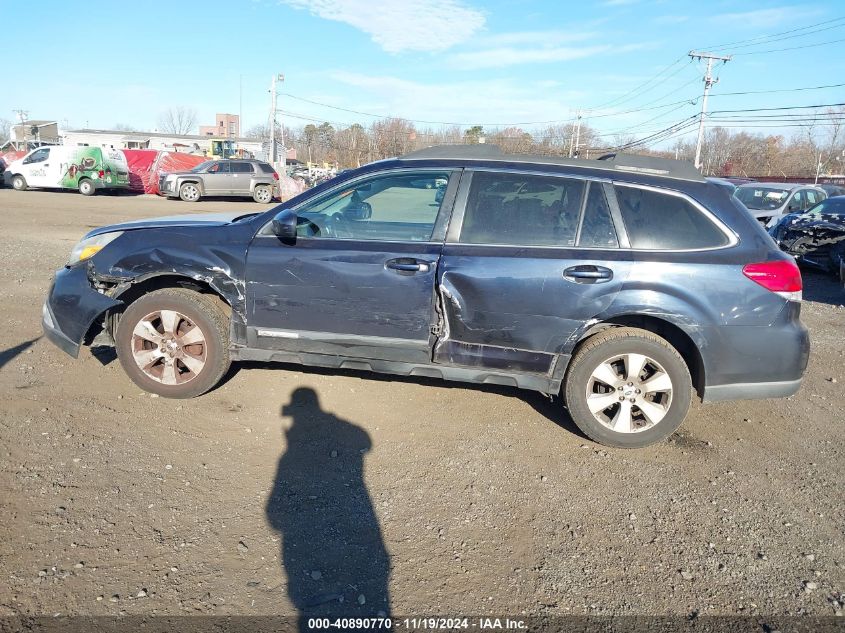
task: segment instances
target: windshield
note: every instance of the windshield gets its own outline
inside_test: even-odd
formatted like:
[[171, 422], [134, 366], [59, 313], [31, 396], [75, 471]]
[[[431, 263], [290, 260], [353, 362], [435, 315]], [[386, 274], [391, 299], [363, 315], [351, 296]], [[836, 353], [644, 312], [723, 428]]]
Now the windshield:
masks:
[[751, 187], [738, 187], [734, 195], [750, 209], [757, 210], [773, 210], [781, 207], [789, 196], [790, 191], [786, 189]]
[[192, 173], [197, 173], [205, 171], [206, 169], [214, 163], [214, 161], [206, 161], [197, 165], [188, 171]]
[[827, 199], [819, 203], [810, 209], [807, 213], [815, 215], [828, 214], [845, 214], [845, 196], [841, 196]]

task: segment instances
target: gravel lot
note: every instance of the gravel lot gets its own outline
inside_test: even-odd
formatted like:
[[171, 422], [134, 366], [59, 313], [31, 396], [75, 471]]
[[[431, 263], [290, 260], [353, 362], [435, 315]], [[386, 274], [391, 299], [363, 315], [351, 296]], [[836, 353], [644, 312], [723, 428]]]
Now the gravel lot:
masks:
[[0, 191], [0, 258], [0, 614], [291, 614], [319, 607], [339, 612], [372, 607], [397, 614], [676, 614], [841, 615], [845, 588], [845, 434], [845, 293], [828, 277], [807, 271], [803, 319], [812, 332], [813, 353], [801, 393], [789, 399], [695, 406], [682, 430], [666, 443], [638, 451], [607, 450], [581, 437], [560, 406], [535, 393], [370, 375], [251, 364], [234, 369], [223, 386], [197, 400], [171, 401], [141, 393], [107, 354], [84, 351], [76, 362], [40, 337], [40, 308], [54, 270], [62, 266], [73, 244], [88, 228], [125, 219], [190, 212], [262, 208], [251, 201], [212, 201], [190, 204], [147, 196], [86, 198], [74, 193]]

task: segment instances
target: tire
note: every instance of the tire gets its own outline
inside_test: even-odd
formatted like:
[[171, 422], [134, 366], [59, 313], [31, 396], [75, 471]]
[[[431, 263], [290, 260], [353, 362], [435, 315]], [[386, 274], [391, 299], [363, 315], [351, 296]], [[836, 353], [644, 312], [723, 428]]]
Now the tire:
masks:
[[230, 366], [229, 345], [229, 319], [220, 308], [217, 298], [186, 289], [167, 288], [146, 294], [129, 305], [121, 316], [116, 328], [115, 339], [117, 354], [123, 368], [131, 380], [143, 390], [169, 398], [191, 398], [205, 393], [218, 383]]
[[21, 175], [15, 175], [12, 180], [12, 185], [14, 189], [19, 191], [23, 191], [27, 190], [28, 186], [25, 178]]
[[201, 198], [201, 193], [199, 185], [197, 183], [189, 182], [181, 185], [179, 189], [179, 196], [183, 201], [190, 202], [198, 202]]
[[253, 197], [254, 201], [258, 203], [267, 204], [272, 202], [273, 198], [272, 187], [265, 185], [259, 185], [255, 187], [253, 193]]
[[[688, 367], [678, 352], [666, 341], [647, 330], [619, 326], [589, 337], [577, 350], [568, 368], [564, 390], [566, 405], [574, 422], [583, 433], [598, 443], [617, 448], [640, 448], [664, 440], [677, 430], [687, 415], [692, 397], [692, 385]], [[628, 375], [629, 368], [635, 369], [638, 365], [641, 371], [632, 377]]]
[[78, 188], [79, 192], [83, 195], [88, 196], [94, 195], [96, 191], [95, 187], [90, 179], [84, 178], [86, 179], [81, 179], [78, 183]]

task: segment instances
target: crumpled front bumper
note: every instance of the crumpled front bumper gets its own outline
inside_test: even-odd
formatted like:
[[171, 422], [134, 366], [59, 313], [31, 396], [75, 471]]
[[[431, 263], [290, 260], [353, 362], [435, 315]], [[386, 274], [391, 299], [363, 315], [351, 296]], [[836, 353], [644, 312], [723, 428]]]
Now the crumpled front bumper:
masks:
[[46, 337], [58, 347], [74, 358], [78, 357], [79, 349], [90, 327], [98, 317], [102, 316], [105, 311], [123, 303], [99, 292], [93, 288], [87, 274], [87, 268], [84, 264], [61, 269], [57, 271], [42, 310], [42, 326]]

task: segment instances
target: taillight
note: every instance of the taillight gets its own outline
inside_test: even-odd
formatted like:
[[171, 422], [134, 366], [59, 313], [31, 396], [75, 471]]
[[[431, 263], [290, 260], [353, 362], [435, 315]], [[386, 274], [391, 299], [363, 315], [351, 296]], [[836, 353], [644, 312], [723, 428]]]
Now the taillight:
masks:
[[279, 176], [277, 172], [276, 173], [274, 170], [273, 175], [274, 180], [278, 181], [279, 180]]
[[802, 280], [799, 268], [794, 261], [784, 260], [772, 261], [748, 264], [743, 267], [743, 275], [770, 291], [790, 300], [800, 301], [802, 297]]
[[105, 174], [104, 170], [99, 170], [98, 175], [100, 179], [103, 179], [105, 175]]

